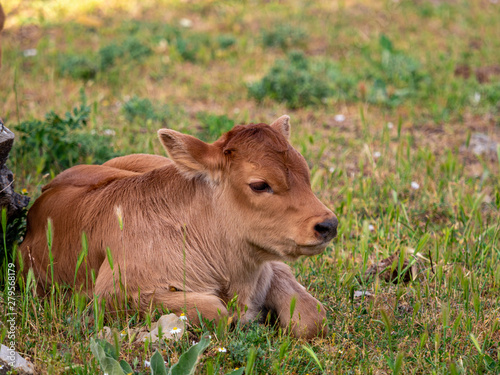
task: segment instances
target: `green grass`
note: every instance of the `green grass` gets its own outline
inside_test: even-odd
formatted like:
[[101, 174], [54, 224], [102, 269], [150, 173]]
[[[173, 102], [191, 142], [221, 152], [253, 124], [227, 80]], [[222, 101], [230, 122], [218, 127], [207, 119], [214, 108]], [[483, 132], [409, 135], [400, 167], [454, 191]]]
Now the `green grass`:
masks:
[[[118, 337], [119, 356], [140, 373], [150, 373], [143, 365], [158, 350], [170, 365], [207, 331], [213, 339], [201, 358], [197, 374], [220, 374], [241, 366], [256, 374], [472, 374], [500, 373], [500, 165], [496, 151], [478, 156], [464, 149], [478, 132], [500, 142], [500, 75], [494, 73], [500, 59], [498, 24], [500, 5], [489, 2], [383, 1], [291, 2], [285, 6], [274, 2], [176, 2], [153, 0], [142, 5], [93, 2], [80, 6], [52, 1], [27, 5], [19, 1], [3, 4], [10, 16], [2, 38], [3, 64], [0, 76], [1, 117], [9, 128], [35, 126], [40, 138], [29, 140], [19, 131], [10, 161], [18, 191], [25, 189], [34, 200], [51, 177], [75, 162], [95, 163], [103, 161], [102, 138], [117, 155], [138, 152], [165, 154], [155, 135], [159, 127], [170, 127], [211, 141], [235, 123], [270, 122], [285, 112], [292, 118], [292, 142], [310, 164], [313, 191], [340, 217], [339, 236], [323, 254], [292, 263], [298, 280], [326, 306], [330, 335], [305, 343], [270, 325], [192, 327], [180, 342], [149, 345]], [[16, 350], [31, 359], [43, 374], [98, 374], [98, 363], [90, 351], [90, 341], [105, 324], [120, 332], [125, 328], [148, 325], [164, 312], [158, 311], [146, 317], [131, 316], [109, 317], [96, 300], [57, 285], [44, 298], [35, 294], [31, 277], [19, 278], [16, 287]], [[363, 277], [367, 267], [394, 253], [419, 253], [416, 278], [407, 284]], [[3, 299], [0, 298], [0, 342], [7, 343], [8, 289], [2, 276]], [[81, 106], [81, 89], [86, 95], [85, 126], [71, 130], [72, 118], [61, 115]], [[7, 243], [22, 234], [23, 219], [7, 227]], [[2, 274], [7, 275], [5, 260], [15, 249], [9, 244], [1, 252]], [[59, 133], [40, 125], [54, 124], [67, 142], [52, 143]], [[37, 48], [37, 56], [23, 57], [23, 49]], [[457, 74], [457, 67], [467, 65], [471, 75]], [[290, 64], [290, 56], [302, 56], [302, 64]], [[355, 297], [355, 291], [368, 290], [373, 296]], [[293, 84], [296, 76], [308, 83], [300, 88]], [[477, 75], [480, 69], [488, 71], [486, 81]], [[43, 119], [51, 111], [60, 116]], [[217, 352], [218, 347], [228, 348], [226, 353]], [[261, 89], [252, 97], [252, 87]]]

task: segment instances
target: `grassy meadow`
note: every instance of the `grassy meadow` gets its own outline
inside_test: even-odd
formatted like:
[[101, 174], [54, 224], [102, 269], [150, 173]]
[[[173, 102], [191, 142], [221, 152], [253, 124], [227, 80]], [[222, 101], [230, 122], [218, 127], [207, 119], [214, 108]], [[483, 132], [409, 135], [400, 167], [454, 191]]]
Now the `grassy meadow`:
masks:
[[[309, 342], [301, 341], [271, 325], [191, 327], [181, 341], [145, 344], [125, 335], [115, 335], [114, 347], [135, 373], [150, 374], [145, 364], [157, 349], [171, 366], [206, 331], [213, 336], [197, 367], [196, 374], [225, 374], [243, 366], [249, 374], [500, 374], [500, 122], [500, 3], [492, 0], [454, 0], [222, 1], [114, 0], [108, 1], [2, 0], [8, 18], [2, 35], [3, 63], [0, 73], [0, 116], [17, 137], [8, 165], [15, 175], [16, 190], [36, 199], [43, 185], [59, 172], [78, 163], [101, 163], [115, 156], [141, 152], [165, 155], [155, 131], [165, 126], [211, 141], [237, 123], [270, 122], [283, 114], [291, 115], [292, 143], [309, 162], [313, 192], [340, 218], [338, 236], [323, 254], [292, 263], [298, 280], [326, 306], [330, 335]], [[101, 370], [90, 348], [90, 340], [106, 324], [116, 332], [151, 324], [163, 311], [140, 320], [136, 315], [109, 319], [96, 302], [63, 286], [54, 287], [46, 297], [36, 296], [32, 283], [19, 277], [16, 287], [16, 350], [25, 357], [29, 357], [41, 374], [98, 374]], [[7, 275], [7, 264], [26, 223], [21, 219], [7, 224], [0, 274]], [[364, 275], [370, 266], [394, 254], [395, 281]], [[7, 276], [0, 281], [0, 343], [7, 343]], [[412, 266], [412, 280], [405, 281], [403, 271]]]

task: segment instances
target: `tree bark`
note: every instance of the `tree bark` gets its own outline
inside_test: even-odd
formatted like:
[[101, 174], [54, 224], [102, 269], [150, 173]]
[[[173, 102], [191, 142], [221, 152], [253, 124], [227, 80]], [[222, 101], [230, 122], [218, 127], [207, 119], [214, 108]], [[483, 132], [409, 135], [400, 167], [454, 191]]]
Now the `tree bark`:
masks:
[[27, 206], [29, 202], [29, 197], [19, 194], [14, 191], [14, 183], [13, 174], [5, 165], [14, 141], [14, 134], [9, 129], [5, 127], [0, 118], [0, 208], [7, 207], [7, 217], [8, 221], [18, 216], [23, 208]]

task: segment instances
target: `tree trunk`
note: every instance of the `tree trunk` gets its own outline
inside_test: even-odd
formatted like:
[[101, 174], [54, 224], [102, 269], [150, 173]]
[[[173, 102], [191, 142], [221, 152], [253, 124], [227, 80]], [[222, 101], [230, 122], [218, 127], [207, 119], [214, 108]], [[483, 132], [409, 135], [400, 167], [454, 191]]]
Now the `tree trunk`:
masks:
[[27, 206], [29, 202], [29, 197], [19, 194], [14, 191], [14, 185], [13, 174], [5, 165], [14, 141], [14, 134], [7, 128], [3, 124], [0, 119], [0, 208], [7, 207], [7, 217], [8, 221], [18, 216], [23, 208]]

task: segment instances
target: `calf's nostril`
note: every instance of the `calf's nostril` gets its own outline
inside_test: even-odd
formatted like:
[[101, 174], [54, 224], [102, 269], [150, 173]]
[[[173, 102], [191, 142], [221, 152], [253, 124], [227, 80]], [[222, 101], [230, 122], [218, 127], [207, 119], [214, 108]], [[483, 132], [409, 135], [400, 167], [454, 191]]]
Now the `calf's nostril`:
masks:
[[335, 237], [337, 233], [338, 220], [335, 218], [331, 219], [329, 219], [319, 223], [314, 226], [314, 230], [326, 241], [327, 239], [328, 241]]

